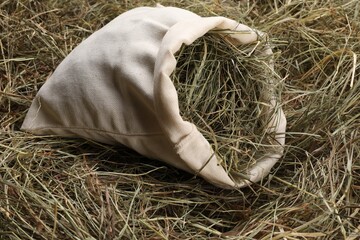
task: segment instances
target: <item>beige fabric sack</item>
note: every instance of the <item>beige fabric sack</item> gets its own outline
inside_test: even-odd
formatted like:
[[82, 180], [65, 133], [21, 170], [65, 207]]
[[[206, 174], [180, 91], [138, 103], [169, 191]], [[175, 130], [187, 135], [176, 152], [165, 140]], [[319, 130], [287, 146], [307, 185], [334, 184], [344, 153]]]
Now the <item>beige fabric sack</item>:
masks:
[[[286, 122], [282, 109], [272, 121], [280, 147], [278, 153], [271, 153], [258, 160], [257, 164], [247, 171], [247, 180], [225, 172], [218, 162], [210, 145], [193, 124], [185, 121], [180, 116], [176, 90], [169, 76], [177, 65], [173, 54], [184, 44], [189, 44], [212, 29], [226, 29], [239, 31], [243, 33], [231, 36], [241, 44], [256, 41], [258, 36], [257, 32], [235, 21], [222, 17], [201, 17], [191, 12], [175, 7], [153, 7], [136, 8], [119, 16], [85, 40], [67, 56], [41, 88], [33, 101], [22, 126], [22, 130], [42, 135], [53, 134], [63, 136], [82, 137], [109, 144], [123, 144], [150, 158], [161, 160], [176, 167], [198, 175], [215, 185], [224, 188], [241, 187], [260, 180], [269, 173], [270, 169], [282, 155]], [[272, 53], [269, 48], [266, 54]]]

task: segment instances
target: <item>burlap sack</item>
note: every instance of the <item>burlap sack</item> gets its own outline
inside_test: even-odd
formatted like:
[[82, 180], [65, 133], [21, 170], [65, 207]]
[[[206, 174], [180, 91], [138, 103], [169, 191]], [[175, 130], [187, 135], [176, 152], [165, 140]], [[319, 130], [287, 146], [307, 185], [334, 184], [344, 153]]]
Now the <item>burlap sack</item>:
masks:
[[[54, 134], [62, 136], [82, 137], [109, 144], [123, 144], [150, 158], [161, 160], [176, 167], [198, 175], [215, 185], [223, 188], [240, 187], [260, 180], [269, 173], [270, 169], [282, 155], [282, 146], [276, 154], [272, 153], [258, 160], [258, 164], [247, 171], [247, 179], [226, 173], [217, 160], [210, 145], [193, 124], [183, 120], [180, 115], [176, 90], [169, 76], [177, 65], [173, 54], [184, 44], [189, 44], [212, 29], [226, 29], [243, 32], [231, 36], [240, 44], [249, 43], [257, 40], [258, 34], [248, 27], [223, 17], [201, 17], [191, 12], [182, 9], [170, 7], [141, 7], [124, 13], [93, 34], [79, 45], [67, 56], [41, 88], [33, 101], [22, 126], [22, 130], [42, 135], [47, 134]], [[280, 147], [284, 144], [284, 136], [286, 121], [281, 109], [272, 121]], [[266, 53], [272, 53], [269, 48]]]

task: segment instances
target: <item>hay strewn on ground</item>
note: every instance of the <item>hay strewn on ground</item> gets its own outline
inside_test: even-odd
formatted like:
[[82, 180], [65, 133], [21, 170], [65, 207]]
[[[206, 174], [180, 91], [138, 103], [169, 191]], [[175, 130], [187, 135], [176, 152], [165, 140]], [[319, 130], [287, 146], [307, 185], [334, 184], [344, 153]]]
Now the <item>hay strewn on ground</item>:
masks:
[[[275, 67], [284, 85], [282, 96], [283, 107], [288, 120], [287, 145], [285, 155], [263, 182], [242, 190], [221, 190], [197, 178], [161, 163], [143, 158], [130, 150], [77, 139], [65, 139], [51, 136], [37, 137], [18, 131], [33, 97], [46, 79], [65, 56], [81, 41], [120, 13], [137, 6], [144, 5], [143, 1], [63, 1], [5, 0], [0, 3], [0, 218], [0, 239], [205, 239], [214, 238], [245, 239], [357, 239], [360, 235], [360, 135], [360, 69], [357, 57], [360, 52], [360, 4], [357, 0], [291, 1], [158, 1], [166, 5], [177, 5], [204, 15], [222, 15], [269, 33], [277, 59]], [[146, 5], [155, 5], [154, 1], [146, 1]]]

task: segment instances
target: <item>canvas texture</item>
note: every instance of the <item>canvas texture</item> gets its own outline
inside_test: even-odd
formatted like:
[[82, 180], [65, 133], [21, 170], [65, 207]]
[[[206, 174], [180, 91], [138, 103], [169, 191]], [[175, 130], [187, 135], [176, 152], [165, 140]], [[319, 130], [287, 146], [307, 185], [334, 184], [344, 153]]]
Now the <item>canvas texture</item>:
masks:
[[[124, 13], [94, 33], [74, 49], [60, 64], [41, 88], [34, 99], [22, 126], [22, 130], [39, 135], [54, 135], [85, 138], [109, 144], [121, 144], [133, 149], [146, 157], [160, 160], [178, 168], [202, 177], [214, 185], [224, 188], [238, 188], [262, 180], [282, 155], [285, 136], [286, 119], [282, 110], [277, 111], [277, 115], [271, 120], [279, 145], [278, 152], [270, 153], [258, 160], [256, 165], [246, 171], [246, 174], [228, 174], [221, 166], [209, 143], [193, 124], [183, 120], [180, 114], [176, 88], [169, 77], [177, 65], [174, 55], [184, 43], [188, 45], [209, 31], [215, 29], [236, 30], [244, 33], [231, 35], [236, 43], [242, 44], [254, 42], [258, 39], [259, 32], [237, 22], [223, 17], [201, 17], [184, 9], [157, 6], [137, 8]], [[272, 54], [269, 47], [265, 54]], [[271, 102], [275, 106], [277, 102]]]

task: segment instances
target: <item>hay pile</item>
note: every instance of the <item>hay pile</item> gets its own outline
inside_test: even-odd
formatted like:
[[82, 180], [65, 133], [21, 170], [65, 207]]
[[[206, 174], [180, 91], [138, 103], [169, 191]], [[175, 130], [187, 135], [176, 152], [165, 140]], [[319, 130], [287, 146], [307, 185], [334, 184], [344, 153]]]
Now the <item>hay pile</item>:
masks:
[[[268, 33], [276, 56], [275, 67], [283, 84], [281, 95], [284, 110], [288, 121], [286, 154], [262, 184], [238, 191], [222, 190], [208, 184], [202, 180], [163, 164], [146, 159], [127, 149], [74, 139], [65, 139], [51, 136], [37, 137], [18, 131], [33, 97], [49, 75], [66, 55], [87, 36], [125, 10], [144, 4], [144, 1], [64, 1], [4, 0], [0, 5], [0, 239], [208, 239], [214, 237], [234, 239], [358, 239], [360, 232], [360, 134], [360, 70], [358, 58], [360, 51], [360, 4], [357, 0], [297, 1], [178, 1], [177, 5], [204, 15], [223, 15]], [[166, 6], [174, 1], [159, 1]]]
[[[189, 46], [183, 45], [176, 55], [177, 66], [171, 77], [178, 93], [180, 112], [183, 118], [195, 124], [212, 146], [219, 160], [227, 172], [241, 172], [252, 166], [261, 156], [274, 150], [271, 145], [276, 145], [275, 134], [267, 127], [273, 112], [270, 108], [270, 99], [276, 97], [272, 93], [281, 87], [276, 81], [277, 76], [270, 67], [271, 56], [264, 55], [266, 39], [252, 44], [235, 46], [227, 37], [228, 33], [216, 31], [205, 35]], [[232, 34], [245, 34], [234, 32]]]

